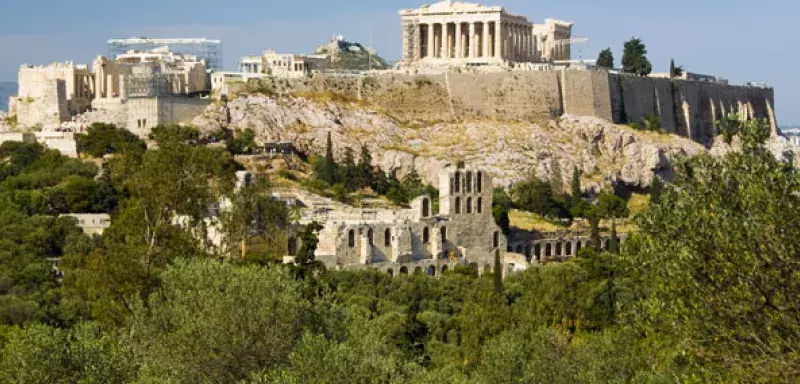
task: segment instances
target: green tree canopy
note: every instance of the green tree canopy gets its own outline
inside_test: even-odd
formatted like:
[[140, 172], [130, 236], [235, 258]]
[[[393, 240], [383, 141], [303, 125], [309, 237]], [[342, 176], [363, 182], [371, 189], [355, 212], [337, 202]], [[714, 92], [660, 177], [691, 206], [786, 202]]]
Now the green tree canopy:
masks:
[[625, 244], [627, 272], [648, 295], [637, 308], [636, 323], [654, 339], [658, 352], [665, 361], [682, 362], [692, 377], [721, 382], [792, 382], [800, 378], [800, 302], [796, 299], [800, 293], [800, 246], [797, 240], [800, 232], [797, 221], [800, 216], [800, 173], [790, 165], [778, 162], [764, 146], [764, 141], [769, 135], [769, 126], [763, 120], [737, 124], [736, 132], [742, 139], [742, 151], [730, 153], [722, 159], [704, 155], [682, 162], [676, 181], [666, 187], [648, 215], [641, 220], [642, 236]]
[[610, 48], [606, 48], [600, 52], [596, 64], [599, 68], [612, 69], [614, 68], [614, 59], [613, 54]]
[[624, 44], [624, 52], [622, 62], [622, 68], [624, 72], [636, 74], [640, 76], [648, 76], [652, 71], [652, 65], [646, 56], [647, 52], [646, 47], [639, 38], [633, 38]]

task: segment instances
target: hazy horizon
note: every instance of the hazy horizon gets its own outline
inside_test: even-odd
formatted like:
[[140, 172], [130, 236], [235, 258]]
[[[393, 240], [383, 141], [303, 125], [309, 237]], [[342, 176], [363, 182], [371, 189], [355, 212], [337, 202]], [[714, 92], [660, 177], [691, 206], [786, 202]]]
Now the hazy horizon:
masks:
[[[16, 71], [22, 63], [39, 65], [68, 60], [89, 65], [95, 56], [106, 54], [106, 39], [136, 36], [161, 37], [203, 37], [222, 40], [226, 69], [235, 70], [239, 57], [272, 48], [282, 52], [307, 53], [337, 33], [374, 48], [387, 60], [398, 60], [401, 48], [399, 9], [418, 7], [425, 2], [392, 0], [380, 2], [361, 0], [343, 0], [336, 2], [311, 1], [302, 3], [231, 1], [222, 6], [209, 0], [139, 1], [136, 6], [92, 0], [86, 0], [76, 14], [73, 3], [53, 0], [44, 0], [39, 2], [17, 2], [2, 6], [5, 12], [0, 13], [0, 48], [4, 53], [0, 63], [0, 81], [16, 81]], [[573, 58], [595, 59], [600, 50], [610, 46], [619, 65], [623, 42], [634, 36], [641, 37], [647, 46], [655, 72], [667, 72], [671, 57], [690, 71], [721, 76], [736, 84], [748, 81], [764, 81], [775, 87], [777, 120], [781, 125], [800, 123], [800, 109], [792, 107], [800, 102], [800, 79], [789, 64], [799, 55], [786, 50], [782, 41], [768, 36], [793, 36], [793, 18], [800, 10], [800, 4], [783, 0], [764, 0], [754, 7], [753, 3], [740, 0], [699, 2], [684, 0], [673, 0], [668, 8], [640, 5], [627, 0], [609, 1], [599, 4], [586, 0], [577, 0], [559, 3], [533, 3], [522, 0], [484, 2], [504, 6], [509, 12], [526, 15], [532, 22], [541, 23], [547, 17], [575, 22], [574, 35], [588, 37], [590, 42], [573, 48]], [[80, 22], [82, 17], [92, 22]]]

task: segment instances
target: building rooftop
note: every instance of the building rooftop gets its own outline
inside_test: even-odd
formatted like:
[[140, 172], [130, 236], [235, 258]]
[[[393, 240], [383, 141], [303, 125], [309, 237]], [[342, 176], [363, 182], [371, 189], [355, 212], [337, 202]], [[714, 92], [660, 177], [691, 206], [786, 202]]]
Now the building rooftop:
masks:
[[140, 37], [132, 37], [134, 38], [122, 39], [111, 39], [106, 42], [110, 44], [119, 43], [125, 43], [134, 44], [143, 43], [166, 44], [195, 44], [204, 43], [221, 44], [221, 40], [211, 40], [204, 38], [168, 38], [164, 39]]

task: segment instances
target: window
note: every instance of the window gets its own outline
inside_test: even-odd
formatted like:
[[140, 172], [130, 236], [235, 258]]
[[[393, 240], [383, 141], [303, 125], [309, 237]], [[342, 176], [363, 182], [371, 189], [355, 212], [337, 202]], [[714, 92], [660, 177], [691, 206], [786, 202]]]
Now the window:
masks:
[[297, 242], [296, 238], [292, 237], [291, 236], [288, 240], [288, 255], [291, 256], [296, 256], [297, 248]]
[[429, 199], [425, 198], [427, 199], [423, 199], [422, 208], [422, 217], [426, 218], [430, 216], [430, 203]]
[[483, 181], [482, 172], [478, 172], [477, 174], [476, 187], [476, 192], [478, 193], [482, 193], [482, 187]]
[[493, 247], [498, 249], [500, 242], [499, 232], [494, 232], [493, 239]]
[[466, 201], [466, 212], [467, 214], [471, 214], [472, 212], [472, 198], [470, 197], [468, 197]]
[[442, 227], [440, 230], [441, 238], [442, 242], [445, 243], [447, 242], [447, 231], [446, 227]]
[[425, 227], [423, 230], [423, 232], [422, 239], [424, 244], [428, 244], [430, 239], [429, 227]]
[[460, 197], [456, 197], [455, 200], [455, 213], [457, 214], [461, 214], [461, 201]]
[[472, 191], [472, 172], [470, 171], [466, 173], [466, 191], [467, 193], [471, 193]]
[[354, 248], [355, 246], [355, 234], [354, 230], [350, 230], [348, 233], [348, 245], [350, 248]]
[[387, 228], [384, 233], [384, 245], [387, 247], [391, 246], [391, 230]]
[[369, 229], [368, 232], [368, 238], [369, 244], [370, 246], [374, 246], [374, 233], [372, 229]]
[[456, 193], [460, 193], [461, 189], [461, 176], [460, 172], [456, 172], [455, 174], [454, 181], [454, 188], [453, 192]]
[[476, 212], [480, 214], [481, 212], [482, 214], [482, 198], [480, 197], [477, 198], [476, 208]]

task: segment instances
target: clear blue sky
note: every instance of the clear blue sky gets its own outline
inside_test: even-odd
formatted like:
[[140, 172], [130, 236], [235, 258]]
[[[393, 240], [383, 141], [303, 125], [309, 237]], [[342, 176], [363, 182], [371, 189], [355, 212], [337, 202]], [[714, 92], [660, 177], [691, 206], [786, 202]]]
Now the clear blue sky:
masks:
[[[300, 1], [250, 0], [136, 0], [132, 1], [112, 0], [0, 0], [0, 81], [14, 81], [19, 64], [40, 64], [69, 59], [88, 65], [97, 54], [106, 54], [106, 39], [136, 36], [163, 37], [205, 37], [223, 40], [226, 68], [234, 69], [239, 56], [259, 53], [269, 48], [287, 52], [308, 52], [335, 33], [367, 44], [371, 37], [373, 46], [385, 58], [396, 59], [400, 56], [400, 25], [397, 10], [416, 7], [425, 2], [410, 0], [308, 0]], [[715, 74], [736, 82], [765, 81], [776, 87], [776, 113], [780, 124], [800, 123], [800, 78], [797, 67], [800, 51], [791, 47], [797, 44], [797, 24], [800, 13], [800, 0], [669, 0], [665, 1], [629, 0], [505, 0], [487, 2], [491, 5], [502, 5], [512, 12], [526, 15], [536, 23], [548, 17], [576, 22], [575, 34], [591, 38], [589, 44], [583, 46], [584, 57], [595, 58], [602, 48], [611, 47], [619, 61], [623, 42], [632, 36], [641, 37], [647, 45], [655, 71], [667, 71], [670, 57], [690, 71]]]

